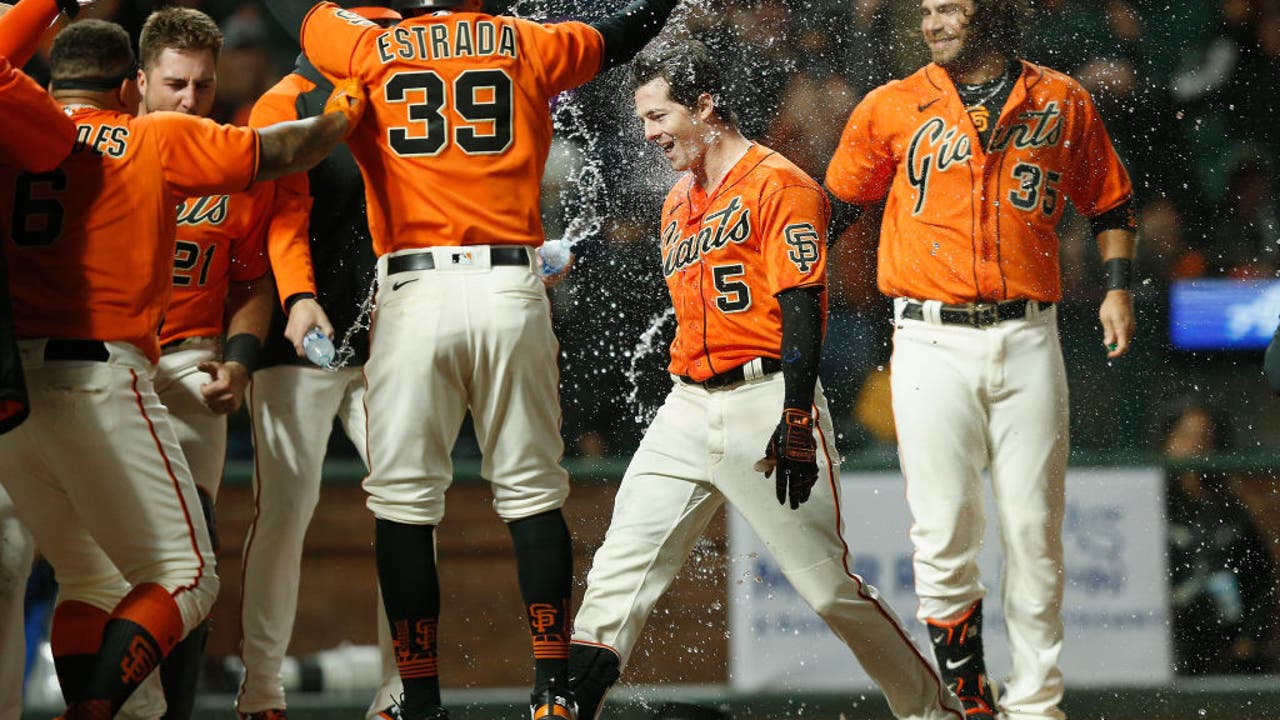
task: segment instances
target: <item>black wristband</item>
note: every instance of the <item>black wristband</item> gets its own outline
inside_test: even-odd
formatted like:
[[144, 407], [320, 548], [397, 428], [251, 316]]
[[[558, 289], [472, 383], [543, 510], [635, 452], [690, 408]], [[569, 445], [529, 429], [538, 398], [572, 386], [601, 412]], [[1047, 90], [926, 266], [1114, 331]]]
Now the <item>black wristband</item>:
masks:
[[68, 19], [74, 19], [77, 15], [80, 9], [79, 3], [75, 0], [58, 0], [58, 6]]
[[1107, 276], [1106, 287], [1107, 291], [1116, 290], [1130, 290], [1132, 278], [1132, 259], [1119, 257], [1105, 261], [1104, 266]]
[[224, 362], [236, 362], [243, 365], [251, 375], [257, 368], [262, 345], [260, 340], [251, 333], [240, 333], [227, 339], [226, 344], [226, 350], [224, 354]]
[[287, 314], [291, 310], [294, 304], [299, 301], [305, 299], [316, 299], [316, 294], [309, 292], [300, 292], [290, 295], [284, 302], [284, 308]]

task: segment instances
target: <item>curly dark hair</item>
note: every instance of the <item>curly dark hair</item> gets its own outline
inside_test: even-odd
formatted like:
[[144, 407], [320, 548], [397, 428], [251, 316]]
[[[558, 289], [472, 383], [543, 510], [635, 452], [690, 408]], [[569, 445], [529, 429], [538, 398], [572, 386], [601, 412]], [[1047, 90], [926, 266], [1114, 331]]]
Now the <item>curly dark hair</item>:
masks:
[[97, 78], [123, 76], [135, 66], [135, 58], [129, 36], [122, 26], [112, 22], [93, 19], [86, 19], [69, 25], [55, 37], [50, 52], [50, 71], [53, 81], [86, 78]]
[[669, 84], [669, 95], [672, 100], [690, 109], [695, 109], [702, 94], [709, 94], [714, 100], [714, 111], [721, 120], [736, 128], [738, 120], [737, 115], [726, 99], [725, 87], [720, 68], [708, 47], [699, 40], [684, 40], [677, 43], [641, 53], [633, 60], [631, 68], [630, 88], [632, 92], [660, 76]]

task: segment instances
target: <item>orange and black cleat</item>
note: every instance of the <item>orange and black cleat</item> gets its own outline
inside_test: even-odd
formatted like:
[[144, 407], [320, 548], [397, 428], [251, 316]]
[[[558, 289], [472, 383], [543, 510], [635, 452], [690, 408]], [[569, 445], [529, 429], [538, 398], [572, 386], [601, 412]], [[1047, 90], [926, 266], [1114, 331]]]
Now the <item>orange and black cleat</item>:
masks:
[[547, 688], [540, 692], [535, 692], [531, 698], [531, 720], [556, 719], [578, 720], [578, 713], [577, 704], [571, 692], [558, 690], [553, 678]]

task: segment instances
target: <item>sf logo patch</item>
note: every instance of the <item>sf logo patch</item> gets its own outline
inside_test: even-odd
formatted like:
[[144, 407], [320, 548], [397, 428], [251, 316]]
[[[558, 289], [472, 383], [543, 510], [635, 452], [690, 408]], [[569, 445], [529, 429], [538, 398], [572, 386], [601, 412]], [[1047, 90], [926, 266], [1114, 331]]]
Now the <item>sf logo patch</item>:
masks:
[[814, 227], [811, 223], [798, 223], [786, 226], [784, 230], [785, 239], [789, 247], [788, 258], [801, 273], [809, 273], [811, 269], [820, 259], [819, 236]]

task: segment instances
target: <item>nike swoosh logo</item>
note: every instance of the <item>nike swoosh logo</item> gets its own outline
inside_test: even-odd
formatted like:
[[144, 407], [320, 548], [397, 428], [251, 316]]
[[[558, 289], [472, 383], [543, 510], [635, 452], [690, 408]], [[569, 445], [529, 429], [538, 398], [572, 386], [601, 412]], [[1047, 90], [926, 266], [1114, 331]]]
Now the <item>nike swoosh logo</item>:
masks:
[[935, 645], [941, 645], [945, 643], [947, 637], [945, 633], [932, 636], [932, 640]]
[[940, 98], [936, 98], [918, 106], [918, 112], [923, 112], [924, 111], [937, 102]]
[[972, 659], [973, 655], [972, 654], [954, 662], [950, 660], [946, 660], [944, 664], [948, 670], [954, 670], [963, 666]]
[[421, 278], [415, 278], [406, 280], [393, 283], [391, 288], [393, 292], [408, 284], [416, 281]]

